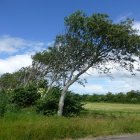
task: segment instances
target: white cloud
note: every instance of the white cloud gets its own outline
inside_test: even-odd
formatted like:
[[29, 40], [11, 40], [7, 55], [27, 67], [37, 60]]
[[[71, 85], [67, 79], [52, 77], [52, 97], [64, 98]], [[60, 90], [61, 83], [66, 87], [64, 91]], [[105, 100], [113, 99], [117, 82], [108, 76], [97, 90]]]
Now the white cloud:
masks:
[[31, 65], [32, 61], [31, 56], [32, 55], [36, 52], [42, 51], [42, 50], [46, 49], [47, 46], [51, 44], [50, 43], [46, 43], [38, 41], [32, 41], [17, 37], [13, 37], [8, 35], [3, 35], [5, 36], [0, 36], [0, 74], [2, 74], [8, 72], [12, 73], [12, 72], [16, 71], [22, 67], [25, 67]]
[[24, 51], [29, 52], [40, 51], [44, 49], [44, 47], [48, 44], [43, 43], [45, 42], [35, 41], [25, 40], [25, 39], [17, 37], [12, 37], [8, 35], [3, 35], [5, 36], [0, 36], [0, 53], [6, 53], [10, 55], [10, 54], [19, 53], [22, 51], [23, 53], [23, 51], [26, 52]]
[[0, 74], [6, 73], [7, 72], [11, 73], [16, 71], [22, 67], [25, 67], [31, 65], [32, 61], [31, 56], [28, 54], [25, 54], [21, 55], [17, 55], [9, 57], [5, 59], [0, 59]]
[[102, 85], [97, 84], [93, 84], [89, 83], [91, 84], [86, 84], [86, 86], [84, 87], [80, 85], [76, 84], [72, 85], [70, 89], [75, 92], [78, 93], [86, 94], [85, 93], [87, 94], [98, 93], [98, 94], [101, 93], [107, 93], [107, 92]]
[[124, 74], [123, 72], [119, 72], [118, 70], [118, 73], [112, 74], [113, 78], [111, 78], [106, 75], [102, 76], [100, 75], [91, 76], [87, 77], [86, 78], [88, 82], [89, 83], [85, 84], [85, 87], [81, 86], [76, 83], [70, 88], [71, 90], [77, 93], [85, 94], [89, 93], [90, 94], [96, 93], [100, 94], [104, 94], [108, 92], [118, 93], [119, 92], [127, 92], [131, 90], [140, 90], [140, 83], [139, 85], [140, 78], [140, 73], [137, 73], [137, 75], [133, 76], [129, 74]]
[[114, 77], [114, 79], [110, 80], [112, 79], [108, 79], [106, 83], [106, 85], [104, 85], [104, 89], [108, 89], [107, 90], [115, 93], [122, 92], [127, 92], [131, 90], [140, 90], [140, 86], [139, 84], [140, 78], [140, 74], [135, 75], [137, 76], [125, 77], [127, 76], [119, 77]]
[[[107, 74], [101, 74], [95, 69], [90, 68], [87, 72], [89, 74], [85, 74], [80, 77], [83, 78], [87, 79], [88, 83], [84, 85], [86, 86], [84, 87], [80, 86], [82, 85], [74, 84], [71, 88], [72, 90], [78, 93], [78, 92], [83, 94], [88, 93], [92, 94], [93, 93], [99, 93], [97, 94], [111, 92], [115, 93], [122, 92], [127, 92], [131, 90], [140, 90], [140, 83], [139, 85], [140, 77], [140, 72], [136, 71], [135, 70], [136, 75], [135, 76], [133, 75], [128, 71], [121, 68], [116, 64], [116, 69], [111, 69], [111, 74], [105, 75]], [[134, 64], [135, 68], [139, 68], [138, 67], [137, 63]], [[112, 67], [114, 66], [110, 64], [108, 64], [108, 67]]]
[[[133, 13], [127, 13], [127, 14], [119, 16], [115, 21], [117, 23], [121, 21], [123, 21], [127, 19], [128, 18], [133, 16]], [[136, 21], [138, 20], [134, 21], [133, 26], [133, 28], [138, 30], [138, 35], [140, 35], [140, 21]]]
[[140, 21], [135, 21], [137, 22], [134, 22], [133, 28], [138, 30], [138, 34], [140, 35]]

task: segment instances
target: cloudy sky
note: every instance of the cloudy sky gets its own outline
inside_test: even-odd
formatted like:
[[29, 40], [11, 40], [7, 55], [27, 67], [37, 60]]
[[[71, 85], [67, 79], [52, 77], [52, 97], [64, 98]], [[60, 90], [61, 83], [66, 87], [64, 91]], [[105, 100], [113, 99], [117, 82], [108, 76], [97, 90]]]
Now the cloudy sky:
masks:
[[[140, 7], [139, 9], [140, 1], [138, 0], [77, 0], [0, 0], [0, 74], [7, 72], [11, 73], [21, 68], [21, 67], [30, 65], [32, 61], [31, 56], [36, 52], [41, 51], [47, 48], [53, 41], [56, 35], [64, 31], [64, 27], [63, 20], [64, 22], [64, 17], [69, 15], [77, 10], [82, 10], [88, 14], [97, 13], [107, 13], [114, 22], [118, 22], [123, 19], [127, 17], [134, 18], [135, 20], [134, 24], [134, 28], [140, 29]], [[84, 75], [88, 82], [85, 87], [79, 86], [78, 84], [72, 85], [74, 86], [70, 89], [76, 92], [85, 93], [105, 93], [109, 91], [116, 93], [117, 92], [125, 92], [131, 90], [140, 90], [140, 75], [138, 72], [135, 76], [131, 76], [128, 72], [127, 72], [120, 69], [116, 70], [112, 70], [112, 74], [108, 76], [104, 75], [100, 75], [95, 71], [92, 70], [88, 71], [88, 74]]]

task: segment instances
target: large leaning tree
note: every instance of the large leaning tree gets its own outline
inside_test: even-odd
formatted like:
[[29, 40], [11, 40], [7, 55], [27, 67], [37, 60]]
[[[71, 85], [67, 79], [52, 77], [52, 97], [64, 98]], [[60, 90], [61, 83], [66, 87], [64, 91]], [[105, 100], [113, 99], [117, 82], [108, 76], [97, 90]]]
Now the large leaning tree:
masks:
[[80, 82], [80, 76], [86, 72], [90, 68], [98, 69], [105, 73], [110, 71], [105, 64], [109, 62], [113, 64], [117, 64], [121, 67], [133, 73], [134, 66], [134, 62], [138, 60], [139, 56], [140, 50], [140, 37], [137, 33], [137, 31], [132, 28], [133, 24], [132, 20], [128, 19], [119, 23], [115, 23], [111, 21], [107, 15], [103, 14], [94, 14], [88, 17], [84, 12], [78, 11], [65, 18], [65, 30], [64, 34], [61, 34], [56, 37], [54, 45], [45, 51], [38, 53], [33, 56], [33, 60], [34, 64], [38, 65], [43, 77], [47, 79], [51, 87], [53, 85], [59, 85], [62, 89], [61, 95], [58, 107], [58, 115], [61, 116], [63, 115], [63, 109], [65, 97], [67, 91], [71, 85], [75, 82]]

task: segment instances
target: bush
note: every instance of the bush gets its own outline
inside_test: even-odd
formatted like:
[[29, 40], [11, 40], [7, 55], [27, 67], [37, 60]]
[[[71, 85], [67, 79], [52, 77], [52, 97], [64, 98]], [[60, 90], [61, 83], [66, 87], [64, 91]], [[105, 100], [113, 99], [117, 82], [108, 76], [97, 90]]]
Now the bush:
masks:
[[3, 117], [6, 111], [7, 99], [6, 93], [4, 91], [0, 91], [0, 117]]
[[13, 90], [13, 94], [11, 98], [11, 102], [19, 106], [20, 107], [28, 107], [34, 105], [36, 101], [40, 98], [40, 94], [37, 92], [37, 88], [33, 85], [29, 85], [25, 87], [21, 87]]
[[6, 113], [7, 113], [11, 112], [16, 113], [20, 111], [20, 107], [18, 105], [14, 104], [7, 104], [6, 109]]
[[56, 114], [58, 108], [59, 96], [59, 89], [57, 93], [57, 89], [53, 89], [53, 93], [51, 90], [46, 96], [47, 97], [41, 98], [41, 99], [37, 101], [36, 107], [36, 111], [44, 115], [51, 115]]
[[[59, 100], [60, 98], [60, 94], [61, 90], [58, 88], [53, 88], [46, 96], [46, 97], [39, 100], [38, 101], [36, 105], [36, 111], [42, 114], [47, 115], [52, 115], [57, 113]], [[74, 94], [70, 92], [68, 92], [66, 96], [64, 105], [63, 114], [65, 116], [73, 116], [78, 115], [83, 108], [82, 107], [83, 103], [82, 105], [79, 99], [78, 101], [79, 97]]]
[[83, 106], [82, 102], [81, 104], [81, 100], [79, 100], [79, 99], [74, 93], [68, 92], [65, 99], [64, 108], [64, 113], [63, 111], [64, 116], [73, 116], [81, 114], [80, 113], [83, 109], [82, 105]]

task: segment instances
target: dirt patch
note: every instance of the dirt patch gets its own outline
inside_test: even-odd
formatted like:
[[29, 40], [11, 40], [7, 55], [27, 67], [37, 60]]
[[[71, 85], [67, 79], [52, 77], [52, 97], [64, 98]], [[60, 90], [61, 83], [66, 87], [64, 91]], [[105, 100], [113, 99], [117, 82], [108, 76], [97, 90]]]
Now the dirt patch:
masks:
[[77, 139], [75, 140], [140, 140], [140, 134], [136, 134], [130, 135], [132, 134], [128, 134], [126, 135], [112, 136], [110, 136], [98, 137], [94, 138], [89, 136], [89, 137]]

